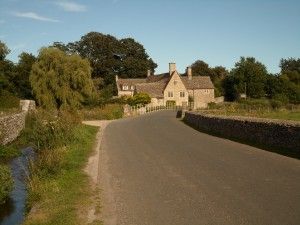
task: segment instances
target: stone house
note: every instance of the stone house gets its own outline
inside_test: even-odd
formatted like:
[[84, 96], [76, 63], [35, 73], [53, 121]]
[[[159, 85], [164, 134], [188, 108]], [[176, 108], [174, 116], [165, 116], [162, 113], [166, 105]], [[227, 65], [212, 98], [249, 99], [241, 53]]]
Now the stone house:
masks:
[[141, 79], [121, 79], [116, 76], [116, 83], [119, 97], [124, 96], [132, 96], [136, 93], [147, 93], [151, 98], [151, 104], [154, 106], [165, 106], [169, 104], [173, 104], [178, 106], [182, 106], [190, 104], [193, 102], [194, 108], [201, 108], [206, 107], [208, 102], [214, 102], [214, 86], [209, 76], [192, 76], [192, 71], [191, 67], [187, 67], [186, 73], [182, 75], [177, 72], [175, 63], [169, 63], [169, 71], [170, 72], [156, 75], [151, 74], [150, 70], [148, 69], [147, 78]]

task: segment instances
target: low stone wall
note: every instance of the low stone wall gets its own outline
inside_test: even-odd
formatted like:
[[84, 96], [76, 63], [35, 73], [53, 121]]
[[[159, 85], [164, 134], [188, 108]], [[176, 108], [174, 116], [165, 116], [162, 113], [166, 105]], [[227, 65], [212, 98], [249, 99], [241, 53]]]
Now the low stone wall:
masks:
[[11, 142], [17, 138], [22, 130], [25, 126], [26, 111], [22, 111], [22, 112], [15, 114], [3, 117], [0, 118], [0, 144], [3, 145], [4, 145]]
[[185, 114], [184, 121], [188, 124], [192, 126], [197, 129], [203, 130], [224, 136], [224, 137], [235, 138], [258, 144], [262, 144], [266, 146], [282, 148], [289, 149], [295, 151], [300, 151], [300, 122], [292, 121], [284, 121], [268, 119], [257, 118], [247, 117], [229, 117], [223, 116], [207, 115], [191, 112], [186, 112]]
[[35, 108], [35, 102], [31, 100], [21, 100], [20, 103], [21, 112], [6, 116], [2, 117], [0, 117], [0, 145], [4, 145], [9, 143], [16, 139], [19, 135], [22, 130], [25, 126], [26, 115], [28, 111], [36, 109]]

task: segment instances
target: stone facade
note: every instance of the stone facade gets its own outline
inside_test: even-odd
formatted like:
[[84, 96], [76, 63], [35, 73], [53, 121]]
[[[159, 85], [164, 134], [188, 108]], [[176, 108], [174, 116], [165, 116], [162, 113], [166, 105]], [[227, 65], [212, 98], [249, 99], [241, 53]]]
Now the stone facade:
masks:
[[268, 119], [257, 118], [247, 117], [228, 117], [224, 116], [206, 115], [197, 113], [189, 112], [185, 113], [184, 121], [188, 124], [198, 129], [206, 131], [215, 133], [225, 137], [231, 138], [235, 138], [262, 145], [267, 146], [288, 149], [295, 151], [299, 154], [300, 152], [300, 122], [292, 121], [284, 121]]
[[16, 139], [24, 128], [25, 127], [25, 123], [26, 115], [29, 110], [34, 110], [35, 108], [35, 103], [34, 101], [26, 100], [21, 100], [20, 103], [21, 112], [6, 116], [2, 117], [0, 117], [0, 145], [4, 145], [9, 143]]
[[175, 70], [174, 73], [171, 77], [164, 90], [163, 95], [164, 96], [164, 100], [166, 103], [169, 102], [174, 101], [175, 103], [175, 105], [181, 106], [185, 104], [187, 105], [188, 103], [188, 92], [186, 88], [181, 80], [180, 76]]
[[180, 106], [191, 105], [195, 108], [200, 108], [207, 107], [207, 103], [213, 102], [215, 101], [214, 94], [214, 87], [209, 77], [205, 76], [192, 76], [192, 71], [191, 67], [188, 67], [185, 74], [181, 75], [177, 72], [175, 63], [169, 63], [169, 72], [157, 75], [151, 75], [150, 71], [147, 72], [147, 78], [141, 79], [120, 79], [116, 76], [116, 81], [118, 92], [118, 96], [132, 96], [136, 93], [147, 93], [151, 98], [151, 106], [164, 106], [175, 103], [176, 106]]

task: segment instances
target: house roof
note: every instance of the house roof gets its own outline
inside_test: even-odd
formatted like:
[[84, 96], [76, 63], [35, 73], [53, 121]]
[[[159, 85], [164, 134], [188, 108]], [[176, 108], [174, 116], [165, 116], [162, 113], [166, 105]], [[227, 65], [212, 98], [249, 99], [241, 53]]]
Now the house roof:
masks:
[[191, 80], [189, 80], [187, 76], [181, 76], [181, 78], [184, 84], [187, 89], [214, 89], [214, 86], [209, 76], [193, 76]]
[[145, 83], [137, 84], [136, 87], [136, 92], [139, 93], [145, 93], [149, 94], [150, 97], [163, 97], [163, 92], [165, 87], [165, 83], [156, 82], [154, 83]]
[[[132, 85], [136, 87], [136, 91], [139, 93], [147, 93], [152, 97], [163, 97], [163, 92], [166, 86], [173, 74], [170, 77], [169, 73], [163, 73], [156, 75], [152, 75], [146, 78], [128, 79], [118, 79], [117, 82], [118, 88], [120, 88], [124, 85], [132, 86], [130, 85]], [[214, 86], [209, 76], [193, 76], [191, 80], [189, 80], [187, 76], [183, 76], [179, 75], [183, 83], [188, 90], [203, 89], [214, 89]]]
[[118, 87], [121, 88], [121, 86], [126, 85], [131, 86], [131, 85], [135, 86], [135, 85], [140, 83], [144, 83], [146, 82], [146, 78], [139, 78], [133, 79], [127, 78], [129, 79], [118, 79], [117, 82]]

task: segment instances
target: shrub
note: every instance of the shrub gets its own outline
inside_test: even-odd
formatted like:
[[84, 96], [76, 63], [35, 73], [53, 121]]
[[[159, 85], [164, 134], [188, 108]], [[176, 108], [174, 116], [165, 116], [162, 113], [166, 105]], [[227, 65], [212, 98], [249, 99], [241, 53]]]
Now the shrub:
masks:
[[18, 97], [14, 96], [11, 93], [4, 91], [1, 93], [0, 94], [0, 110], [3, 110], [13, 108], [19, 108], [20, 100]]
[[0, 200], [0, 204], [1, 204], [5, 203], [9, 195], [13, 188], [13, 181], [9, 167], [4, 165], [0, 165]]
[[150, 103], [151, 101], [151, 97], [146, 93], [137, 93], [139, 94], [135, 94], [132, 98], [128, 99], [128, 104], [132, 106], [138, 105], [142, 105], [143, 106]]
[[26, 124], [25, 134], [28, 140], [32, 143], [37, 150], [46, 149], [51, 149], [58, 148], [64, 146], [69, 143], [72, 138], [74, 127], [78, 124], [80, 120], [79, 116], [75, 116], [67, 111], [62, 112], [61, 110], [57, 115], [55, 112], [38, 111], [38, 112], [30, 114], [27, 119]]

